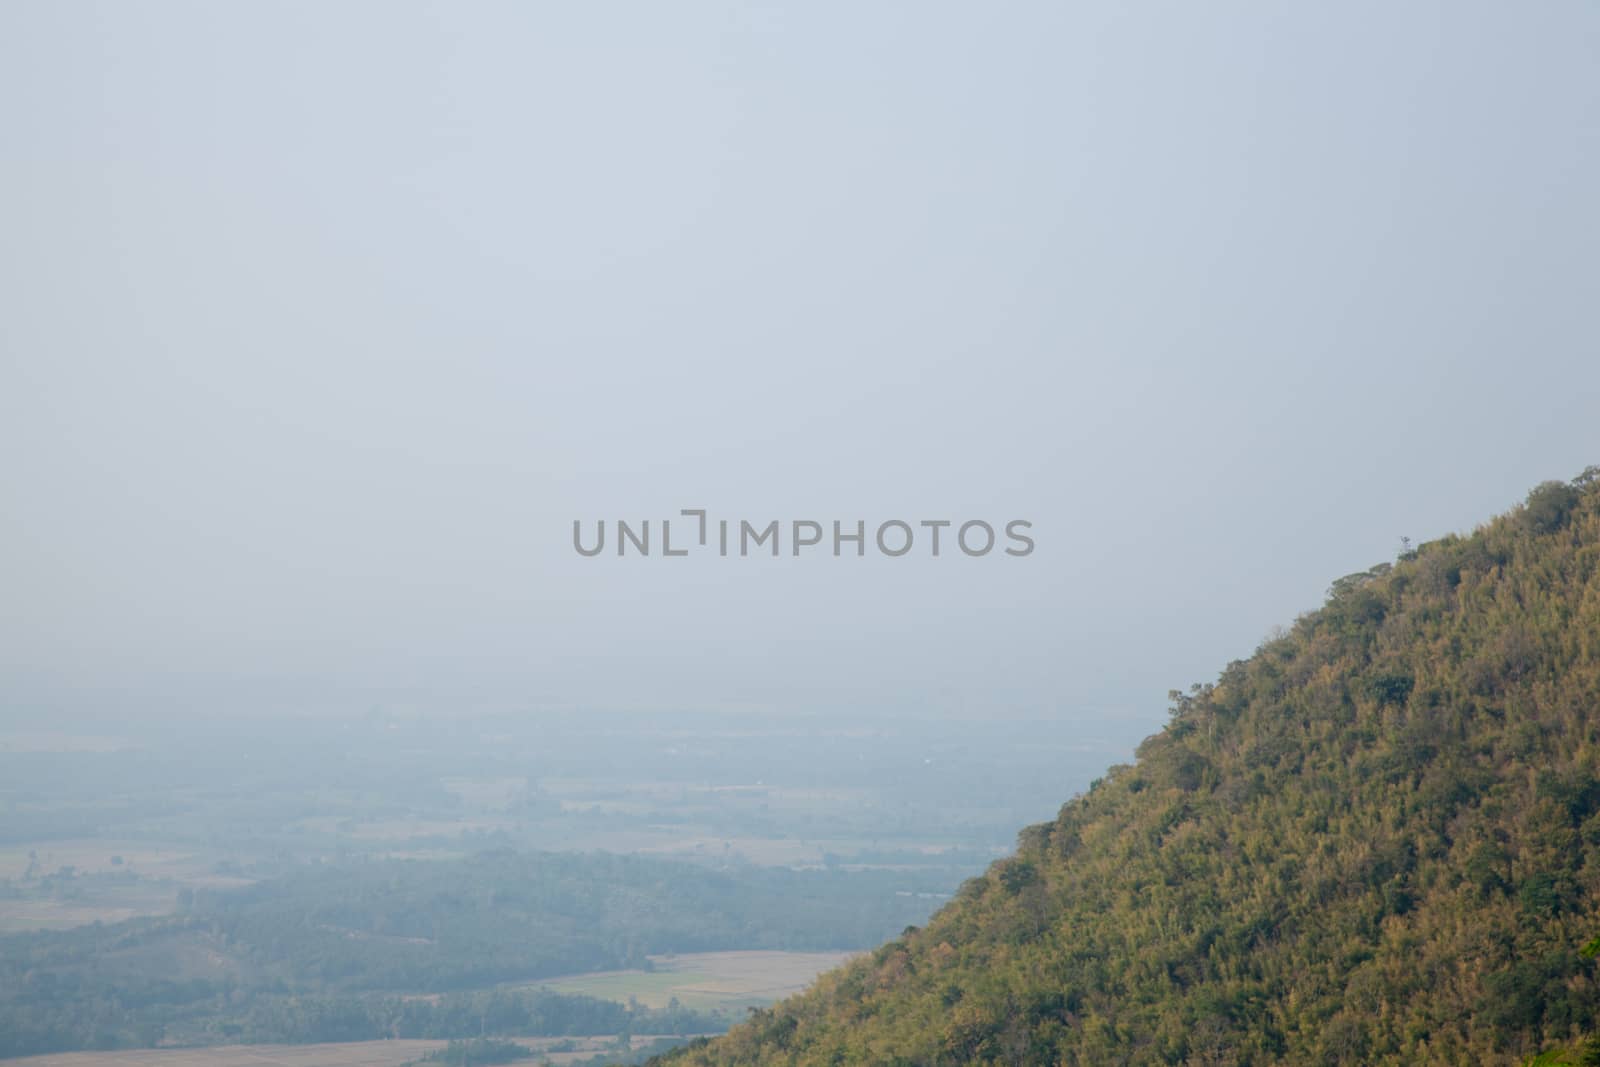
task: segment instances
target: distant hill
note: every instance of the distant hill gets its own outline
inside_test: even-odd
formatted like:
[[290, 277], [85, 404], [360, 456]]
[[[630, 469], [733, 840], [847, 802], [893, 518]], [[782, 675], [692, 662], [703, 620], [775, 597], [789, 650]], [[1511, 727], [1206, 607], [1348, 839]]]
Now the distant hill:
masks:
[[1374, 1064], [1511, 1064], [1558, 1045], [1548, 1062], [1579, 1062], [1600, 1005], [1595, 962], [1580, 949], [1600, 930], [1600, 468], [1572, 482], [1539, 485], [1520, 508], [1465, 537], [1449, 536], [1333, 585], [1326, 604], [1224, 671], [1215, 683], [1172, 694], [1171, 722], [1139, 748], [1136, 764], [1114, 768], [1050, 822], [1023, 830], [1016, 853], [971, 882], [937, 916], [722, 1037], [662, 1058], [665, 1064]]

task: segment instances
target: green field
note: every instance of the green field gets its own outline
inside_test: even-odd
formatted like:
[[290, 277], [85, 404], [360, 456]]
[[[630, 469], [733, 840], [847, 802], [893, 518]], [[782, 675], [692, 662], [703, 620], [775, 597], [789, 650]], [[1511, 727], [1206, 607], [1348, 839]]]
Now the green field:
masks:
[[739, 951], [650, 957], [653, 970], [621, 970], [563, 977], [538, 983], [539, 987], [566, 994], [579, 994], [625, 1002], [633, 999], [648, 1007], [662, 1008], [675, 998], [681, 1005], [695, 1010], [743, 1012], [744, 1008], [764, 1006], [803, 990], [818, 974], [844, 963], [853, 953], [819, 952]]

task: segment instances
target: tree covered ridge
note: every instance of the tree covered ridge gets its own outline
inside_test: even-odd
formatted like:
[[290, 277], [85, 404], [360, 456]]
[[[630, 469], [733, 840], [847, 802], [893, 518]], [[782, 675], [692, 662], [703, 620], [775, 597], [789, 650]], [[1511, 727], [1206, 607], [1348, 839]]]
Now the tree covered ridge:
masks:
[[1022, 831], [1017, 852], [972, 881], [934, 918], [721, 1037], [664, 1058], [672, 1064], [1023, 1064], [1510, 1063], [1593, 1030], [1600, 998], [1594, 961], [1579, 952], [1600, 924], [1600, 468], [1570, 483], [1541, 484], [1522, 507], [1465, 537], [1449, 536], [1334, 584], [1326, 604], [1207, 684], [1174, 695], [1168, 726], [1048, 822]]

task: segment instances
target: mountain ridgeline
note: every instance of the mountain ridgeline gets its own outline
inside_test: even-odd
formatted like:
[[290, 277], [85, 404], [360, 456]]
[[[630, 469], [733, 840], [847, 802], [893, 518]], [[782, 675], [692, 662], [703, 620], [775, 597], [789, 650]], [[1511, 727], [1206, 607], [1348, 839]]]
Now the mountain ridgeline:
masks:
[[1600, 468], [1571, 482], [1539, 485], [1520, 508], [1465, 537], [1448, 536], [1332, 586], [1327, 603], [1207, 684], [1173, 695], [1170, 723], [1140, 746], [1136, 764], [1113, 768], [1049, 822], [1022, 830], [1016, 853], [969, 882], [938, 915], [728, 1033], [662, 1058], [668, 1064], [1306, 1064], [1443, 1063], [1600, 1062], [1600, 1049], [1586, 1042], [1600, 1010], [1600, 974], [1584, 947], [1600, 929]]

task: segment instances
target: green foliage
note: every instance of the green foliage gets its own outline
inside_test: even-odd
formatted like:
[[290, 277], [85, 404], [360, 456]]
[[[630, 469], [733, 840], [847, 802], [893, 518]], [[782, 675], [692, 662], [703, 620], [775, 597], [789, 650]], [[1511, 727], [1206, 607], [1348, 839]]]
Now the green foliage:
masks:
[[1529, 493], [1523, 515], [1524, 520], [1535, 533], [1542, 534], [1550, 533], [1561, 528], [1580, 499], [1578, 489], [1560, 482], [1544, 482]]
[[1384, 671], [1376, 674], [1368, 680], [1366, 687], [1369, 697], [1379, 704], [1402, 706], [1406, 703], [1414, 686], [1414, 679], [1407, 673], [1396, 671]]
[[1600, 475], [1569, 485], [1540, 485], [1520, 510], [1473, 533], [1423, 544], [1402, 559], [1334, 582], [1327, 604], [1207, 685], [1174, 694], [1170, 724], [1140, 747], [1136, 766], [1112, 772], [1047, 823], [1019, 834], [1019, 852], [971, 883], [926, 925], [723, 1036], [665, 1056], [671, 1065], [975, 1064], [1502, 1064], [1600, 1062], [1597, 1028], [1600, 906]]

